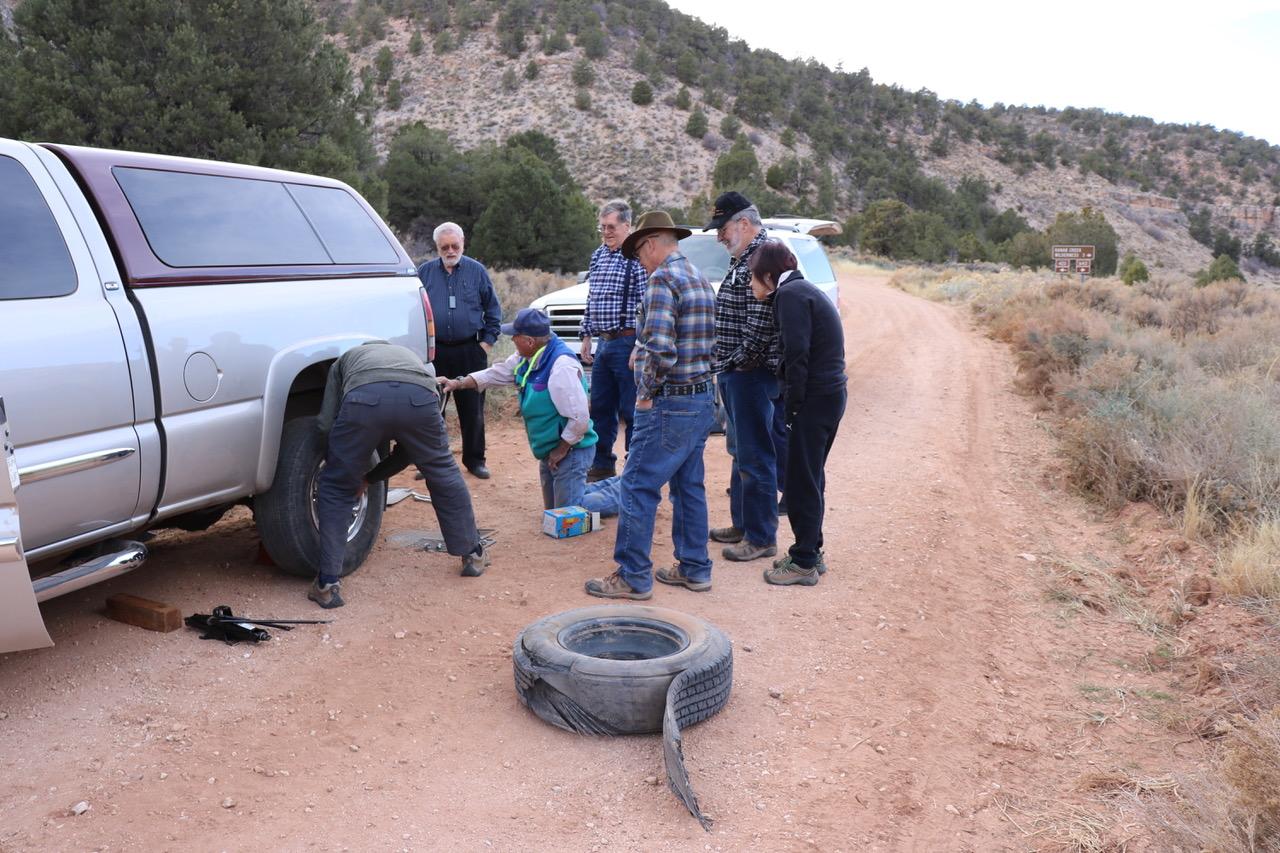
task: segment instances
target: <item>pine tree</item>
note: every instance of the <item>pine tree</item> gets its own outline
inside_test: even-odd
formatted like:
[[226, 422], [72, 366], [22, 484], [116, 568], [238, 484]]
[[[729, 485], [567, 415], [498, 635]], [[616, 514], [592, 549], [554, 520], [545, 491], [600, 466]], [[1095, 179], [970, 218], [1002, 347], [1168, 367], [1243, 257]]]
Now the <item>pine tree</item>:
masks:
[[696, 139], [701, 139], [708, 132], [709, 126], [707, 117], [701, 109], [695, 109], [690, 115], [685, 126], [685, 133]]
[[647, 81], [642, 80], [636, 82], [631, 91], [631, 99], [634, 104], [641, 106], [646, 106], [652, 103], [653, 99], [653, 92], [652, 88]]
[[217, 159], [327, 174], [353, 183], [378, 207], [385, 205], [385, 188], [377, 177], [375, 155], [357, 111], [350, 70], [344, 54], [324, 38], [323, 27], [305, 0], [240, 0], [232, 4], [166, 0], [117, 0], [108, 4], [80, 0], [43, 0], [21, 4], [15, 9], [10, 58], [0, 76], [0, 137], [53, 139], [62, 142]]

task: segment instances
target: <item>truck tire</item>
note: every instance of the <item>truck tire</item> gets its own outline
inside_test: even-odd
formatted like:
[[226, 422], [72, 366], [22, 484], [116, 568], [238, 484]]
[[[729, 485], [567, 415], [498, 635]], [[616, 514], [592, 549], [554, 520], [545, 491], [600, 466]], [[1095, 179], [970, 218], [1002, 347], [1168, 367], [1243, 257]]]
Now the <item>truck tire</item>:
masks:
[[519, 700], [542, 719], [561, 728], [585, 734], [608, 735], [662, 732], [670, 685], [681, 673], [690, 673], [675, 698], [678, 722], [685, 727], [713, 715], [727, 702], [732, 682], [732, 652], [727, 636], [708, 621], [677, 611], [641, 605], [599, 605], [548, 616], [527, 626], [513, 644], [514, 680]]
[[[324, 463], [326, 443], [316, 424], [316, 416], [305, 416], [289, 420], [283, 427], [276, 471], [271, 488], [254, 498], [253, 511], [261, 541], [268, 555], [285, 572], [302, 577], [315, 577], [319, 559], [319, 537], [313, 502], [316, 479]], [[353, 521], [340, 574], [345, 577], [358, 569], [371, 551], [379, 533], [386, 500], [386, 482], [371, 484], [365, 495], [353, 510]], [[376, 455], [370, 460], [370, 467], [377, 461]]]

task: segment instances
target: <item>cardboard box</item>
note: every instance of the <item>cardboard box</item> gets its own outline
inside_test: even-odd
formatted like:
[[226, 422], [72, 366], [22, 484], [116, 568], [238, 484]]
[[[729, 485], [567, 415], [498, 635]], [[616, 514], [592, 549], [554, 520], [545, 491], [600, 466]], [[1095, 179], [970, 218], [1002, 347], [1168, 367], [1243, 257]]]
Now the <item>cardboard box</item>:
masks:
[[553, 538], [561, 539], [584, 534], [602, 528], [599, 512], [588, 512], [585, 508], [578, 506], [567, 506], [544, 511], [543, 532]]

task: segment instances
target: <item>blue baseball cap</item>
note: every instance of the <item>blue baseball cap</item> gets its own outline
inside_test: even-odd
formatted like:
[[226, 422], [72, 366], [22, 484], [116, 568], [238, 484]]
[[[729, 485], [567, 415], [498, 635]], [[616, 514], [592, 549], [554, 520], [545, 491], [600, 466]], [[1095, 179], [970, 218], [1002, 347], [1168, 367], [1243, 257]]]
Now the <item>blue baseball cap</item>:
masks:
[[547, 315], [537, 308], [524, 308], [517, 313], [513, 322], [501, 325], [501, 332], [507, 336], [522, 335], [533, 337], [542, 337], [550, 335], [551, 331], [550, 321]]

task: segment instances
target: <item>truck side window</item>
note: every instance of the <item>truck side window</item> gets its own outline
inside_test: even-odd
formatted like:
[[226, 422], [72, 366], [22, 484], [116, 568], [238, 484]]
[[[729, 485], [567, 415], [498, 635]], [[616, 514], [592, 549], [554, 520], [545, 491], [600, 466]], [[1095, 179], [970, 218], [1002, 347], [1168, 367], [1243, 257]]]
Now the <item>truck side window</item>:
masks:
[[21, 164], [8, 156], [0, 156], [0, 300], [55, 297], [70, 294], [77, 289], [77, 276], [71, 256], [52, 213], [31, 176]]
[[113, 171], [156, 257], [170, 267], [265, 266], [300, 264], [328, 265], [335, 263], [288, 191], [280, 182], [116, 166]]
[[381, 229], [358, 202], [347, 192], [341, 188], [294, 184], [287, 184], [288, 189], [307, 216], [336, 264], [396, 264], [400, 257]]

